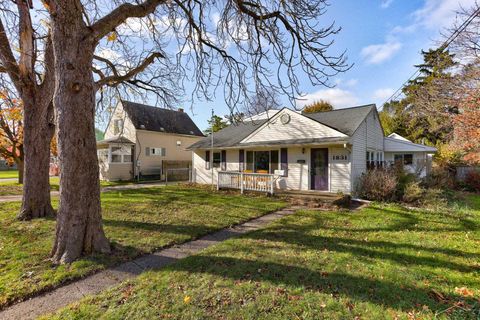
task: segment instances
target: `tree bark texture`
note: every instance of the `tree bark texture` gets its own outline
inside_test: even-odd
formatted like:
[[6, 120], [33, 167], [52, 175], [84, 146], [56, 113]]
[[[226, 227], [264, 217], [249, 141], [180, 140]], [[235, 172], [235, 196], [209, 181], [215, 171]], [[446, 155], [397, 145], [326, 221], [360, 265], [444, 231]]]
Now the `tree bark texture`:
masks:
[[24, 161], [22, 159], [18, 159], [16, 162], [16, 164], [18, 171], [18, 182], [19, 184], [23, 184], [24, 180]]
[[18, 215], [18, 219], [23, 220], [30, 220], [36, 218], [40, 218], [54, 215], [54, 211], [51, 204], [49, 176], [50, 150], [50, 145], [55, 129], [53, 121], [53, 104], [48, 102], [36, 103], [34, 99], [24, 99], [24, 120], [23, 124], [24, 128], [23, 144], [24, 152], [24, 174], [22, 204], [21, 210]]
[[54, 107], [56, 112], [60, 171], [60, 202], [57, 216], [56, 235], [54, 246], [52, 252], [52, 258], [55, 263], [69, 263], [81, 256], [90, 254], [94, 252], [105, 253], [110, 253], [110, 246], [102, 227], [99, 174], [94, 127], [95, 96], [94, 89], [94, 81], [91, 69], [95, 44], [91, 32], [84, 23], [81, 12], [82, 4], [77, 0], [69, 1], [52, 1], [54, 5], [51, 9], [53, 45], [55, 60], [55, 82]]

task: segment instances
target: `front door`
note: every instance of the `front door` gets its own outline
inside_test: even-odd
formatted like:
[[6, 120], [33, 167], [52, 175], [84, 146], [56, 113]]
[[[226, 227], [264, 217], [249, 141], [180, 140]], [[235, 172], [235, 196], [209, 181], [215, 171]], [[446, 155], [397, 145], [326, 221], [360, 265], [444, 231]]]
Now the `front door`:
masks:
[[328, 148], [311, 148], [311, 168], [310, 172], [311, 178], [311, 190], [317, 190], [328, 191]]

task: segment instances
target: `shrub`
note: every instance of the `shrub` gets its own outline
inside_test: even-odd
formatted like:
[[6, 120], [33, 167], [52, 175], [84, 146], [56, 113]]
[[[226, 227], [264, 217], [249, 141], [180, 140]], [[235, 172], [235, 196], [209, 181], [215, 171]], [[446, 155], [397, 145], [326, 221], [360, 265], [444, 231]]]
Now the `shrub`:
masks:
[[370, 170], [365, 173], [360, 177], [357, 188], [357, 193], [359, 197], [369, 200], [378, 201], [389, 201], [394, 199], [395, 195], [397, 189], [398, 181], [397, 177], [392, 170], [382, 169], [373, 169], [375, 170]]
[[422, 197], [419, 201], [420, 206], [422, 207], [433, 208], [433, 209], [444, 208], [447, 206], [447, 200], [444, 195], [445, 191], [441, 189], [437, 188], [429, 188], [424, 190]]
[[449, 188], [454, 188], [455, 184], [455, 180], [453, 172], [447, 167], [442, 167], [438, 166], [433, 168], [430, 174], [426, 177], [425, 183], [428, 188], [438, 188], [442, 189]]
[[407, 203], [417, 203], [423, 198], [426, 191], [425, 189], [421, 187], [420, 183], [416, 181], [411, 181], [405, 185], [403, 192], [402, 200]]
[[464, 182], [467, 188], [472, 191], [479, 192], [480, 192], [480, 171], [476, 170], [472, 170], [474, 171], [471, 171], [466, 174]]

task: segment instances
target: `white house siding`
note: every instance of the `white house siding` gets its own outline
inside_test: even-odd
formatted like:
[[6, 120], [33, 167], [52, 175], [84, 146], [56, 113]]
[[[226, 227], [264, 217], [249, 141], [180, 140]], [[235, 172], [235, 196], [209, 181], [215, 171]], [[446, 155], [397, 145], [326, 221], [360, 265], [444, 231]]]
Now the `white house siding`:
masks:
[[379, 152], [383, 152], [384, 148], [384, 137], [382, 128], [377, 114], [375, 110], [372, 110], [357, 129], [351, 139], [352, 148], [351, 163], [352, 168], [351, 169], [352, 174], [351, 177], [351, 187], [354, 191], [358, 179], [366, 170], [366, 150]]
[[[329, 177], [330, 185], [330, 192], [338, 192], [351, 193], [351, 155], [348, 149], [344, 148], [337, 148], [333, 147], [329, 149], [329, 159], [330, 173]], [[335, 155], [347, 155], [347, 160], [334, 160]]]
[[[106, 129], [104, 139], [108, 139], [116, 137], [120, 135], [128, 139], [133, 142], [135, 142], [136, 136], [136, 130], [133, 124], [127, 115], [121, 103], [119, 103], [115, 109], [108, 125]], [[119, 133], [114, 133], [114, 121], [119, 119], [123, 119], [123, 130]]]
[[[201, 184], [211, 184], [212, 182], [211, 176], [212, 170], [210, 169], [206, 170], [205, 164], [206, 150], [197, 150], [191, 153], [193, 153], [192, 159], [193, 163], [193, 182]], [[238, 150], [226, 150], [227, 164], [227, 171], [239, 171], [239, 161]], [[215, 184], [217, 181], [219, 168], [213, 168], [214, 179], [213, 180]], [[210, 151], [210, 161], [214, 157]], [[213, 152], [221, 152], [221, 150], [216, 150]]]
[[[346, 135], [342, 133], [297, 113], [287, 109], [284, 109], [272, 118], [269, 122], [258, 129], [251, 135], [244, 139], [241, 143], [246, 143], [283, 140], [316, 138], [331, 137], [346, 137]], [[290, 122], [283, 124], [279, 118], [284, 114], [290, 115]]]
[[403, 152], [385, 152], [385, 161], [392, 162], [394, 161], [394, 155], [397, 154], [412, 154], [413, 156], [413, 164], [404, 166], [405, 171], [411, 173], [415, 173], [416, 171], [416, 165], [420, 163], [423, 163], [422, 167], [423, 167], [421, 171], [419, 176], [421, 177], [425, 177], [427, 173], [427, 160], [429, 160], [427, 157], [427, 153], [425, 152], [419, 152], [405, 151]]
[[[309, 190], [309, 170], [308, 170], [310, 163], [310, 149], [306, 148], [302, 154], [302, 147], [295, 147], [293, 148], [288, 148], [288, 177], [279, 177], [276, 182], [276, 188], [280, 189], [295, 190]], [[299, 160], [304, 160], [306, 163], [298, 163]]]
[[[305, 147], [292, 147], [288, 148], [288, 177], [277, 177], [275, 184], [275, 188], [279, 189], [294, 190], [310, 190], [310, 175], [309, 171], [311, 156], [311, 148], [307, 146]], [[329, 149], [329, 183], [331, 192], [343, 192], [348, 193], [351, 191], [350, 184], [350, 173], [351, 169], [350, 160], [350, 150], [340, 147], [317, 146], [320, 148], [324, 147]], [[206, 150], [197, 150], [193, 152], [193, 165], [194, 171], [193, 178], [194, 182], [202, 184], [212, 184], [211, 174], [212, 170], [205, 169], [205, 160]], [[239, 171], [238, 149], [231, 150], [226, 150], [227, 162], [227, 171]], [[337, 154], [347, 154], [349, 160], [345, 161], [334, 161], [332, 156]], [[213, 168], [214, 177], [213, 182], [217, 182], [219, 168]], [[306, 163], [298, 163], [303, 161]]]

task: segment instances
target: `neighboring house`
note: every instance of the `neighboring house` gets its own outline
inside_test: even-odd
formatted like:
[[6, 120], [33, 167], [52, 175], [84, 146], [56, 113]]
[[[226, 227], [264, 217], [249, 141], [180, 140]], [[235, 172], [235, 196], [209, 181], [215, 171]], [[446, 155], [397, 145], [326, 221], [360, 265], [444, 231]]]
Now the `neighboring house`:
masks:
[[186, 150], [188, 146], [205, 137], [189, 116], [182, 109], [174, 110], [160, 108], [126, 101], [122, 101], [116, 106], [105, 132], [105, 140], [97, 141], [100, 169], [100, 178], [106, 180], [129, 180], [137, 176], [162, 175], [166, 163], [179, 163], [183, 166], [191, 165], [191, 152]]
[[[211, 137], [207, 137], [189, 147], [193, 152], [193, 180], [198, 183], [218, 183], [219, 187], [232, 187], [249, 190], [260, 190], [269, 192], [275, 189], [300, 190], [320, 190], [330, 192], [341, 192], [350, 193], [355, 187], [359, 177], [370, 167], [384, 165], [385, 161], [392, 160], [402, 161], [414, 171], [420, 162], [426, 163], [430, 159], [428, 155], [434, 153], [437, 149], [413, 143], [397, 135], [385, 137], [375, 105], [362, 106], [310, 114], [302, 114], [286, 108], [275, 112], [273, 116], [259, 115], [236, 125], [232, 125], [213, 134], [213, 147]], [[425, 175], [425, 169], [420, 173]]]

